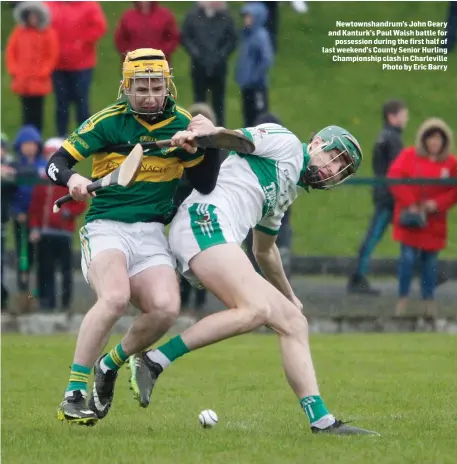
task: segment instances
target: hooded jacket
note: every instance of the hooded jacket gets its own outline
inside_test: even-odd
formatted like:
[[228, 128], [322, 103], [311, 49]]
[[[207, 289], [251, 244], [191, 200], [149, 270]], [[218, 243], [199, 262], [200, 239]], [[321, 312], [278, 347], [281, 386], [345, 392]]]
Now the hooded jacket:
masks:
[[59, 52], [59, 56], [56, 69], [62, 71], [78, 71], [93, 68], [96, 63], [96, 44], [103, 37], [107, 30], [107, 25], [105, 16], [99, 3], [95, 1], [48, 1], [46, 3], [51, 13], [51, 23], [57, 34], [60, 47]]
[[53, 213], [52, 209], [55, 201], [68, 193], [68, 188], [56, 185], [50, 182], [44, 185], [35, 185], [32, 192], [31, 201], [29, 212], [29, 225], [30, 229], [38, 229], [42, 234], [53, 235], [73, 235], [76, 227], [76, 220], [79, 215], [83, 214], [87, 206], [85, 202], [81, 201], [71, 201], [62, 206], [58, 213]]
[[[52, 83], [51, 76], [57, 63], [59, 46], [56, 32], [49, 26], [50, 16], [47, 6], [41, 2], [21, 2], [15, 8], [13, 14], [17, 24], [8, 40], [6, 50], [6, 64], [8, 72], [12, 78], [12, 91], [22, 96], [44, 96], [52, 91]], [[37, 28], [27, 26], [25, 19], [29, 12], [37, 13], [40, 21]]]
[[[409, 246], [428, 251], [438, 251], [445, 248], [447, 239], [447, 212], [457, 201], [457, 185], [410, 185], [405, 184], [389, 186], [395, 201], [393, 225], [393, 233], [394, 239]], [[409, 147], [401, 151], [389, 170], [388, 177], [405, 179], [412, 178], [432, 178], [436, 179], [453, 177], [457, 179], [457, 158], [451, 154], [453, 134], [448, 126], [441, 120], [434, 117], [425, 121], [418, 130], [415, 146]], [[436, 202], [438, 211], [427, 215], [427, 225], [421, 229], [415, 229], [399, 225], [401, 211], [415, 204], [419, 205], [426, 200], [432, 200]], [[432, 129], [438, 129], [444, 134], [447, 140], [436, 160], [431, 159], [427, 154], [423, 136]]]
[[270, 36], [265, 26], [269, 12], [261, 2], [249, 2], [241, 10], [243, 15], [250, 15], [252, 18], [252, 26], [243, 28], [241, 39], [239, 52], [236, 67], [236, 81], [242, 89], [262, 89], [267, 87], [267, 77], [269, 69], [273, 63], [273, 50]]
[[[30, 177], [41, 176], [45, 176], [46, 161], [41, 157], [42, 147], [42, 140], [39, 132], [33, 125], [24, 125], [19, 131], [14, 142], [14, 149], [18, 159], [15, 164], [18, 170], [24, 175], [29, 175]], [[28, 213], [31, 200], [32, 192], [34, 187], [33, 182], [29, 184], [22, 184], [18, 186], [12, 203], [12, 212], [16, 215], [20, 213]], [[31, 164], [21, 151], [21, 144], [26, 142], [35, 142], [40, 146], [36, 158]]]
[[175, 18], [170, 10], [160, 5], [156, 2], [149, 2], [150, 6], [149, 12], [145, 14], [140, 11], [137, 5], [138, 2], [134, 2], [134, 7], [126, 11], [122, 16], [117, 26], [114, 39], [117, 50], [122, 54], [140, 48], [145, 48], [149, 47], [162, 50], [168, 60], [179, 44], [180, 37], [178, 27]]

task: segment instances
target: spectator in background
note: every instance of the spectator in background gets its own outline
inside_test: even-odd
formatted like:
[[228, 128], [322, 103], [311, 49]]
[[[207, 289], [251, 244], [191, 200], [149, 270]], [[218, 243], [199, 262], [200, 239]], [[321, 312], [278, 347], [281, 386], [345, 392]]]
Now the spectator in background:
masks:
[[265, 26], [268, 14], [266, 7], [260, 2], [250, 2], [243, 6], [241, 11], [244, 21], [244, 26], [236, 67], [236, 80], [241, 89], [243, 106], [244, 127], [252, 127], [257, 117], [261, 114], [268, 111], [268, 88], [267, 80], [268, 72], [273, 62], [273, 51], [269, 34]]
[[[457, 185], [393, 185], [390, 187], [395, 200], [394, 224], [393, 237], [401, 246], [398, 275], [399, 283], [399, 298], [396, 308], [396, 315], [402, 315], [407, 307], [409, 291], [416, 261], [420, 261], [422, 270], [421, 291], [424, 302], [424, 313], [428, 316], [436, 316], [436, 307], [434, 299], [434, 292], [436, 284], [438, 252], [446, 247], [447, 235], [447, 212], [457, 201]], [[422, 178], [440, 179], [452, 177], [457, 178], [457, 158], [450, 153], [452, 146], [452, 132], [445, 122], [435, 117], [425, 121], [419, 129], [415, 147], [409, 147], [402, 151], [391, 167], [388, 174], [389, 178], [401, 179]]]
[[0, 271], [1, 283], [1, 308], [2, 312], [7, 311], [8, 305], [9, 293], [4, 283], [4, 271], [5, 243], [6, 230], [10, 217], [10, 213], [11, 204], [15, 194], [16, 188], [16, 183], [15, 179], [16, 171], [12, 158], [8, 152], [9, 146], [7, 137], [3, 132], [1, 135], [1, 251], [1, 267]]
[[14, 219], [14, 226], [16, 245], [18, 270], [17, 271], [17, 281], [20, 294], [19, 310], [22, 312], [29, 310], [31, 301], [29, 297], [29, 284], [30, 270], [34, 262], [33, 246], [29, 241], [28, 217], [34, 183], [37, 177], [45, 172], [46, 164], [41, 155], [42, 151], [42, 141], [41, 136], [37, 129], [31, 125], [25, 125], [18, 132], [14, 144], [14, 149], [17, 157], [16, 166], [16, 170], [28, 178], [17, 187], [12, 203], [12, 212]]
[[237, 37], [234, 22], [225, 2], [221, 1], [203, 1], [197, 3], [186, 16], [182, 28], [182, 44], [190, 56], [191, 60], [191, 72], [193, 87], [194, 102], [207, 102], [207, 92], [211, 91], [212, 106], [217, 118], [217, 125], [225, 126], [225, 108], [226, 80], [229, 56], [235, 50]]
[[[180, 282], [181, 302], [183, 310], [182, 313], [194, 318], [200, 319], [204, 316], [203, 311], [207, 298], [207, 291], [203, 288], [194, 288], [185, 278], [180, 275]], [[176, 208], [178, 208], [185, 199], [189, 196], [193, 189], [186, 175], [186, 171], [184, 174], [179, 183], [174, 199]], [[216, 117], [211, 107], [204, 103], [196, 103], [189, 108], [189, 112], [192, 117], [201, 114], [210, 120], [215, 124]], [[218, 153], [221, 159], [228, 155], [223, 150], [219, 150]], [[195, 292], [195, 302], [193, 306], [191, 303], [192, 292]]]
[[74, 103], [76, 107], [76, 117], [78, 124], [82, 123], [90, 116], [89, 105], [89, 93], [92, 80], [93, 69], [96, 64], [96, 45], [106, 32], [107, 24], [103, 11], [98, 2], [90, 1], [48, 1], [47, 4], [51, 13], [52, 26], [56, 30], [59, 44], [59, 57], [55, 71], [52, 75], [56, 100], [56, 126], [59, 137], [65, 138], [68, 132], [70, 104]]
[[279, 10], [280, 2], [276, 1], [262, 1], [261, 3], [267, 8], [268, 14], [266, 23], [266, 27], [269, 33], [273, 49], [276, 54], [278, 49], [277, 44], [277, 38], [279, 26]]
[[133, 6], [124, 13], [120, 19], [116, 29], [114, 39], [116, 48], [121, 55], [121, 61], [123, 62], [126, 52], [142, 48], [162, 49], [171, 67], [171, 56], [178, 46], [180, 38], [178, 26], [175, 18], [173, 14], [168, 8], [161, 6], [158, 2], [150, 1], [133, 1]]
[[43, 115], [44, 97], [52, 91], [52, 82], [51, 77], [57, 63], [58, 55], [58, 40], [55, 31], [49, 26], [50, 18], [48, 7], [43, 2], [21, 2], [15, 8], [13, 14], [17, 24], [7, 42], [6, 53], [6, 64], [7, 70], [12, 79], [12, 91], [19, 95], [22, 103], [22, 124], [33, 124], [41, 133], [43, 125]]
[[[292, 273], [291, 253], [292, 237], [292, 231], [290, 222], [290, 218], [292, 207], [289, 207], [284, 216], [281, 222], [281, 227], [276, 242], [278, 248], [281, 256], [281, 260], [287, 277], [290, 278]], [[257, 263], [253, 253], [253, 235], [251, 229], [244, 243], [246, 247], [246, 253], [252, 264], [258, 273], [262, 275], [260, 268]], [[277, 116], [272, 113], [264, 113], [257, 118], [253, 126], [268, 123], [283, 125]]]
[[[370, 222], [370, 226], [359, 251], [355, 273], [350, 277], [347, 288], [349, 293], [355, 293], [373, 295], [379, 295], [379, 291], [371, 287], [366, 277], [371, 256], [375, 248], [382, 238], [393, 217], [394, 202], [388, 186], [383, 184], [374, 186], [373, 197], [375, 210]], [[385, 177], [390, 166], [403, 148], [402, 133], [407, 124], [408, 118], [408, 110], [404, 102], [397, 100], [389, 100], [384, 103], [382, 109], [384, 122], [384, 126], [378, 136], [374, 146], [373, 155], [373, 174], [378, 177]]]
[[[280, 19], [280, 9], [281, 1], [262, 1], [268, 11], [268, 15], [266, 25], [266, 27], [270, 35], [271, 40], [273, 49], [276, 54], [278, 50], [278, 34]], [[291, 5], [295, 12], [302, 14], [307, 13], [308, 9], [307, 3], [304, 1], [297, 0], [295, 1], [290, 1]]]
[[[37, 257], [37, 279], [40, 310], [51, 311], [57, 309], [55, 275], [58, 267], [62, 276], [62, 302], [60, 307], [64, 310], [68, 310], [72, 299], [73, 277], [73, 237], [75, 230], [77, 217], [83, 213], [86, 206], [85, 202], [77, 201], [72, 201], [62, 206], [58, 213], [53, 213], [52, 208], [55, 201], [68, 193], [68, 188], [55, 185], [49, 181], [45, 184], [35, 186], [33, 190], [29, 215], [30, 241], [36, 245]], [[43, 152], [46, 163], [54, 153], [62, 146], [64, 139], [52, 138], [45, 142]]]

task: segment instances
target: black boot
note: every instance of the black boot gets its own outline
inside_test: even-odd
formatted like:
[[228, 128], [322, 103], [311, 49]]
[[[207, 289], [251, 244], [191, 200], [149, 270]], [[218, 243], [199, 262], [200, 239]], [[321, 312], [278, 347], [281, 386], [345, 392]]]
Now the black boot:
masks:
[[380, 295], [380, 291], [371, 287], [368, 281], [365, 276], [361, 276], [354, 273], [350, 278], [348, 282], [347, 289], [348, 293], [353, 294], [361, 294], [365, 295], [378, 296]]

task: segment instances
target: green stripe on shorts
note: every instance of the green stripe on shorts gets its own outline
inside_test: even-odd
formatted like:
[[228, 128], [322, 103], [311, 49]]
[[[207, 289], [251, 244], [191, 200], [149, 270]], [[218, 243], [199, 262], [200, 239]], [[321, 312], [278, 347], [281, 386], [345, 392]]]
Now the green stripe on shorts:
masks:
[[89, 266], [91, 259], [91, 250], [87, 229], [84, 225], [80, 230], [79, 234], [80, 234], [81, 249], [83, 257], [85, 261], [87, 267]]
[[215, 212], [216, 207], [214, 205], [195, 203], [190, 206], [188, 210], [190, 218], [190, 225], [199, 247], [202, 251], [216, 245], [227, 243], [223, 235], [218, 219], [217, 215]]

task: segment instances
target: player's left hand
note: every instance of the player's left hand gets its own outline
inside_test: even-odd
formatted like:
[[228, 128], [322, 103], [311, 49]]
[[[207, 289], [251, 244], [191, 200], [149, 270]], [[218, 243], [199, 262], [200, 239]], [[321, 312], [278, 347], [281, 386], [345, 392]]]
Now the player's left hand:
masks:
[[172, 137], [171, 142], [172, 146], [180, 147], [192, 154], [195, 154], [197, 150], [197, 145], [195, 140], [196, 133], [192, 131], [187, 130], [185, 131], [179, 131]]

